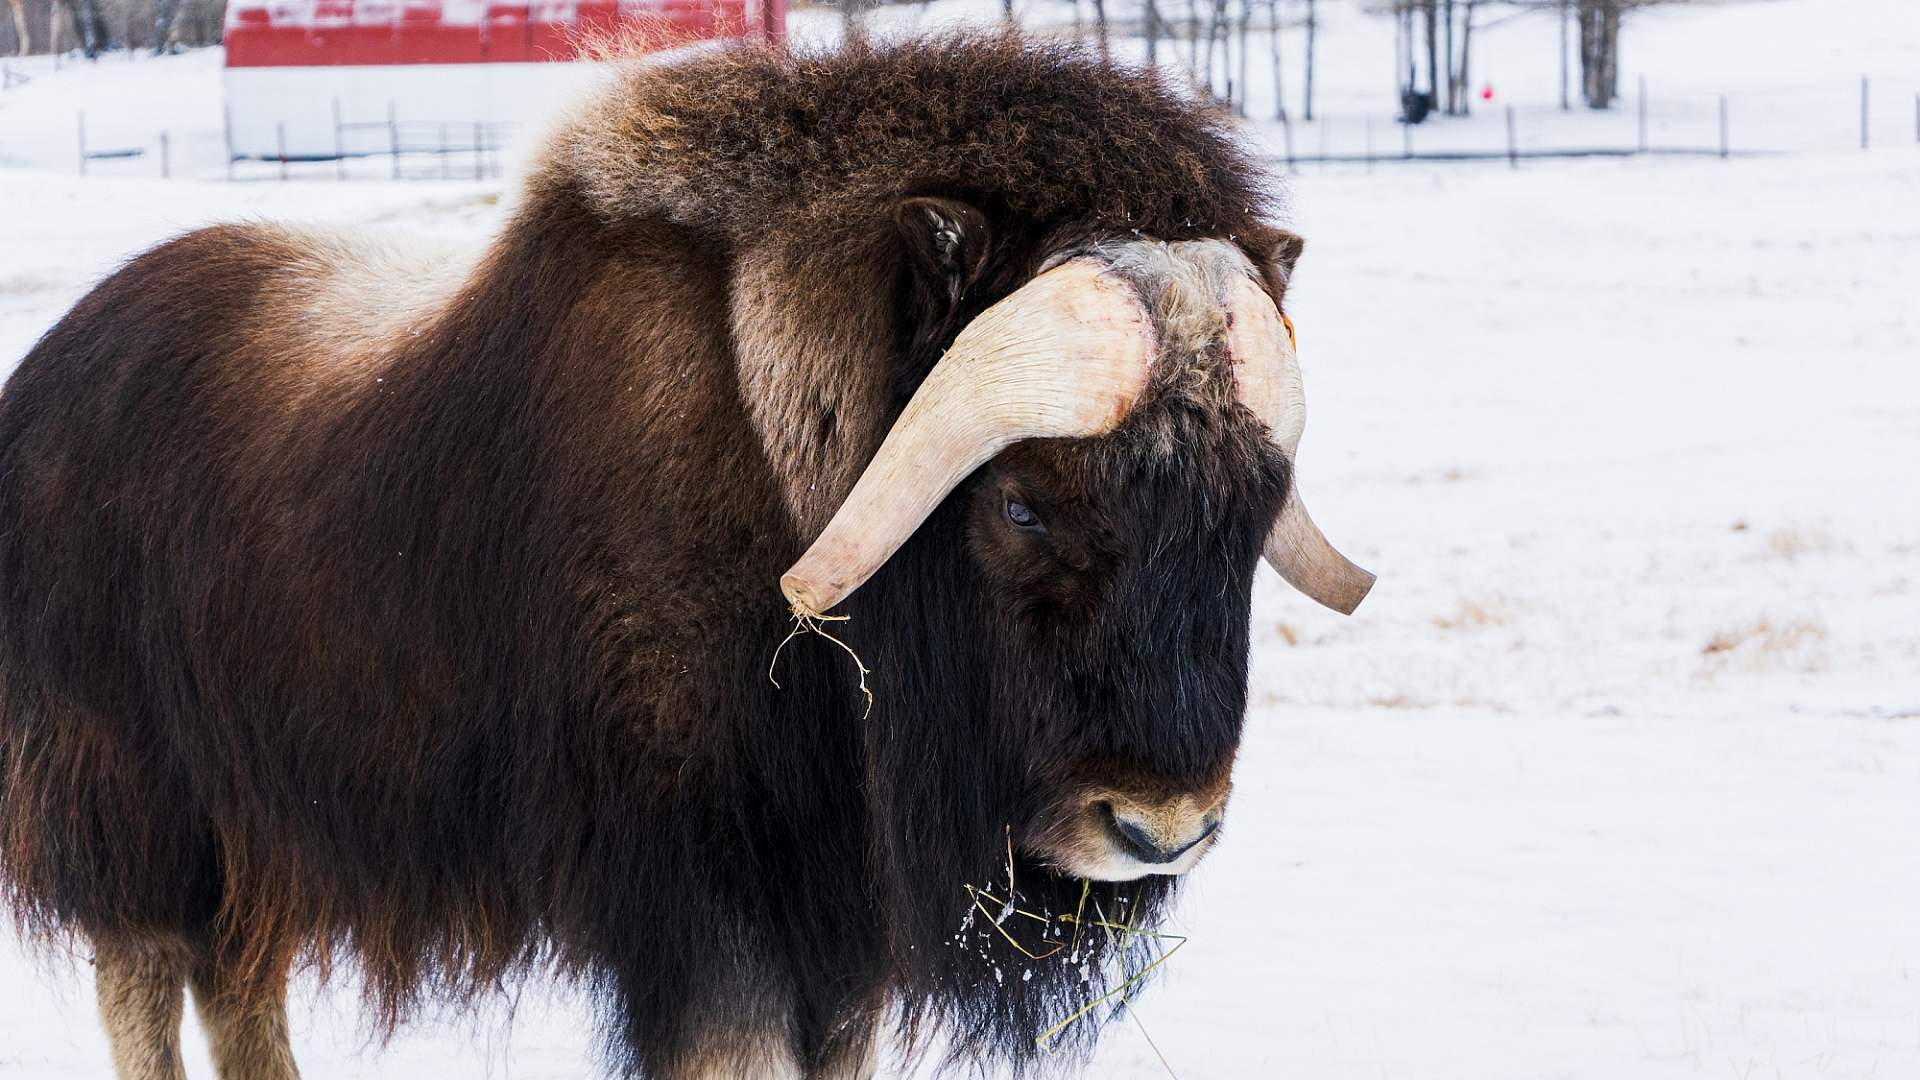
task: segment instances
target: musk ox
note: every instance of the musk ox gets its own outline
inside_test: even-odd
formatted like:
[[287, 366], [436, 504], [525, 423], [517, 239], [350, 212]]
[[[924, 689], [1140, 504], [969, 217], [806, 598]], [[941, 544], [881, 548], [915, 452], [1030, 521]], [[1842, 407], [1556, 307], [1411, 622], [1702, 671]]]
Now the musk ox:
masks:
[[[1372, 579], [1334, 553], [1308, 519], [1291, 467], [1305, 412], [1283, 296], [1301, 242], [1273, 225], [1274, 195], [1219, 114], [1150, 76], [1065, 47], [1001, 38], [864, 46], [808, 57], [744, 48], [629, 71], [553, 136], [501, 233], [475, 262], [452, 262], [361, 236], [253, 224], [198, 230], [139, 256], [95, 289], [32, 349], [0, 397], [0, 878], [34, 940], [91, 942], [103, 1016], [121, 1078], [179, 1078], [178, 1023], [190, 987], [224, 1078], [294, 1077], [283, 1004], [290, 968], [351, 962], [383, 1031], [429, 1000], [463, 1002], [530, 973], [575, 981], [599, 1005], [612, 1072], [654, 1078], [871, 1076], [882, 1026], [962, 1060], [1032, 1065], [1041, 1033], [1142, 970], [1173, 883], [1217, 837], [1247, 699], [1250, 591], [1261, 554], [1312, 598], [1350, 611]], [[1047, 1050], [1084, 1051], [1111, 1001], [1047, 1040]]]

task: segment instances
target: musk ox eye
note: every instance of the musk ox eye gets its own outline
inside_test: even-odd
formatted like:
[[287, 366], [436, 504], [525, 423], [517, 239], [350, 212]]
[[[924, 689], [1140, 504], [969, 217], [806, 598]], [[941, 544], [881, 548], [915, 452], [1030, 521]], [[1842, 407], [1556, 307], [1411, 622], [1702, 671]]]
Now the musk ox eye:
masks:
[[1010, 524], [1020, 529], [1029, 530], [1039, 530], [1043, 527], [1038, 517], [1024, 504], [1010, 498], [1005, 501], [1005, 515]]

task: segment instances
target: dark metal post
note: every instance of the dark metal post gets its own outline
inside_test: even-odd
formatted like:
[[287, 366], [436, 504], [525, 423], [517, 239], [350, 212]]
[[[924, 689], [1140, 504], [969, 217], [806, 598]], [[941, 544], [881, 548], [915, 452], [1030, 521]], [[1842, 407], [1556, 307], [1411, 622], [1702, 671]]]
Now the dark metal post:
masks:
[[1506, 122], [1508, 155], [1510, 168], [1517, 169], [1518, 165], [1515, 109], [1510, 103], [1506, 108]]

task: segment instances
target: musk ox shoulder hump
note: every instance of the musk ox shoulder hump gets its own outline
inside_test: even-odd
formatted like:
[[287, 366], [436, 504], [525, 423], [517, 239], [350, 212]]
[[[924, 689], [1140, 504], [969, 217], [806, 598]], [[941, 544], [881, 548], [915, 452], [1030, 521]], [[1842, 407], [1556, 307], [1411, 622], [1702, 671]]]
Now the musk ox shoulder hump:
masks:
[[1105, 61], [1083, 46], [1004, 33], [784, 53], [758, 46], [740, 46], [667, 63], [631, 62], [608, 89], [556, 132], [533, 170], [532, 186], [572, 187], [605, 218], [655, 217], [751, 239], [797, 207], [834, 216], [870, 214], [903, 195], [946, 191], [1029, 221], [1129, 230], [1167, 238], [1223, 231], [1273, 210], [1274, 195], [1262, 172], [1235, 139], [1228, 115], [1151, 72]]

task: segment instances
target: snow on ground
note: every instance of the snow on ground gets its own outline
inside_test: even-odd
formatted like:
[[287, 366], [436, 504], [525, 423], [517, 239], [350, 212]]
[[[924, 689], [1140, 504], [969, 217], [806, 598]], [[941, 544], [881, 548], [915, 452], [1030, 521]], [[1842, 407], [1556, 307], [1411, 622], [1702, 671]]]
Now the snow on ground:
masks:
[[[1295, 225], [1310, 239], [1292, 297], [1313, 406], [1302, 475], [1328, 533], [1383, 579], [1356, 618], [1328, 615], [1267, 580], [1256, 601], [1254, 699], [1226, 842], [1195, 874], [1176, 929], [1192, 936], [1136, 1015], [1182, 1080], [1259, 1077], [1584, 1078], [1920, 1077], [1920, 498], [1912, 469], [1920, 454], [1920, 153], [1909, 146], [1757, 159], [1308, 170], [1293, 179]], [[499, 218], [498, 188], [474, 184], [163, 182], [0, 170], [0, 372], [116, 261], [182, 228], [215, 218], [299, 218], [480, 238]], [[369, 1045], [348, 984], [298, 991], [294, 1041], [307, 1077], [583, 1075], [592, 1056], [585, 1003], [532, 986], [484, 1016], [415, 1025], [385, 1050]], [[1699, 35], [1729, 25], [1806, 31], [1813, 9], [1857, 18], [1805, 53], [1823, 79], [1872, 60], [1914, 66], [1920, 34], [1883, 0], [1800, 1], [1673, 15], [1664, 33], [1630, 31], [1628, 52], [1704, 86], [1748, 78], [1738, 56], [1701, 71]], [[84, 963], [38, 961], [0, 935], [0, 1077], [40, 1080], [104, 1075], [107, 1063]], [[1117, 1026], [1090, 1076], [1136, 1080], [1166, 1075], [1138, 1027]], [[0, 108], [0, 138], [24, 115], [53, 132], [44, 108]], [[194, 58], [128, 67], [197, 73]], [[189, 1068], [210, 1077], [196, 1031]]]

